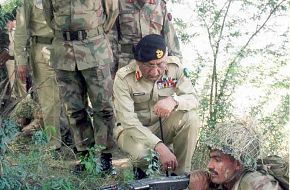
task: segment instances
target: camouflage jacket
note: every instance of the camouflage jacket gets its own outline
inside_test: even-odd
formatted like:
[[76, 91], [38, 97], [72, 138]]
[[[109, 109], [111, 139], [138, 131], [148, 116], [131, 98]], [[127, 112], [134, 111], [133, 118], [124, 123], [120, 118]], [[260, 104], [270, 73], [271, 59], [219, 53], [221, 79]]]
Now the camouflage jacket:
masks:
[[118, 41], [120, 45], [120, 52], [125, 53], [123, 50], [125, 45], [131, 44], [137, 44], [140, 39], [145, 36], [149, 34], [159, 34], [164, 36], [167, 46], [169, 49], [169, 55], [179, 56], [179, 58], [183, 57], [181, 55], [179, 42], [172, 22], [172, 18], [171, 14], [167, 12], [166, 2], [163, 0], [151, 0], [144, 3], [140, 0], [119, 0], [119, 9], [120, 13], [116, 23], [118, 31]]
[[[52, 44], [53, 48], [51, 56], [51, 64], [55, 69], [73, 71], [76, 69], [82, 70], [95, 67], [113, 62], [112, 52], [110, 46], [107, 36], [105, 35], [112, 27], [118, 15], [118, 5], [117, 0], [43, 0], [44, 13], [47, 23], [55, 31], [55, 37]], [[79, 32], [83, 33], [84, 31], [87, 36], [82, 40], [74, 40], [70, 41], [64, 38], [64, 34], [79, 33]]]
[[[236, 182], [231, 190], [258, 190], [256, 189], [263, 190], [282, 190], [278, 183], [272, 176], [263, 174], [259, 172], [255, 171], [256, 172], [248, 172], [243, 174], [240, 179]], [[212, 190], [224, 190], [224, 189], [221, 185], [220, 187], [211, 189]]]
[[14, 47], [16, 60], [17, 64], [22, 65], [27, 65], [28, 63], [29, 50], [30, 42], [31, 38], [37, 37], [48, 38], [53, 39], [53, 33], [52, 29], [48, 27], [43, 15], [43, 11], [42, 0], [24, 0], [22, 6], [18, 8], [16, 18], [17, 22], [16, 23], [16, 28], [14, 37], [15, 41]]

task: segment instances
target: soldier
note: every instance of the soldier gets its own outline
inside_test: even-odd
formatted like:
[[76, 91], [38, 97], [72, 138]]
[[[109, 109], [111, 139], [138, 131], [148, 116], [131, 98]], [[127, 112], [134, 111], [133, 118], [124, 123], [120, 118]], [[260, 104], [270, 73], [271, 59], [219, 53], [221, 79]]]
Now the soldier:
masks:
[[[3, 32], [1, 30], [0, 45], [1, 43], [0, 52], [0, 58], [1, 76], [1, 81], [3, 82], [3, 79], [8, 79], [10, 84], [6, 86], [6, 84], [2, 83], [1, 86], [2, 92], [6, 92], [7, 96], [4, 96], [4, 99], [8, 99], [11, 97], [15, 99], [15, 98], [23, 96], [26, 92], [26, 82], [22, 83], [21, 81], [16, 78], [15, 71], [14, 50], [14, 36], [15, 26], [16, 12], [16, 8], [14, 8], [11, 12], [7, 12], [4, 16], [6, 24], [6, 27]], [[5, 86], [11, 88], [5, 88]]]
[[[156, 34], [152, 34], [146, 36], [139, 41], [134, 50], [134, 56], [135, 60], [128, 65], [118, 70], [113, 87], [113, 99], [116, 117], [117, 126], [114, 130], [114, 135], [120, 148], [141, 162], [136, 164], [135, 173], [135, 178], [138, 179], [145, 177], [144, 171], [142, 170], [145, 166], [143, 158], [148, 154], [149, 149], [154, 149], [159, 155], [160, 162], [163, 169], [171, 171], [177, 174], [182, 174], [191, 170], [191, 161], [197, 138], [199, 126], [199, 119], [196, 112], [198, 103], [193, 86], [178, 58], [173, 56], [167, 56], [167, 51], [164, 38]], [[160, 141], [162, 136], [160, 127], [161, 123], [164, 127], [163, 130], [164, 142]], [[173, 154], [166, 145], [173, 143]]]
[[26, 93], [26, 81], [22, 81], [17, 77], [16, 76], [16, 66], [14, 58], [14, 45], [15, 39], [14, 41], [14, 36], [16, 21], [16, 7], [9, 16], [6, 16], [6, 18], [10, 18], [7, 20], [6, 27], [8, 32], [10, 44], [9, 42], [9, 54], [10, 56], [6, 63], [7, 72], [12, 92], [11, 96], [14, 98], [16, 98], [24, 96]]
[[17, 66], [17, 72], [21, 80], [26, 81], [29, 64], [29, 58], [31, 64], [33, 79], [33, 85], [34, 85], [38, 96], [38, 100], [41, 107], [42, 116], [44, 122], [44, 126], [48, 128], [51, 148], [57, 149], [61, 148], [60, 124], [61, 105], [59, 95], [59, 90], [56, 81], [54, 69], [50, 65], [50, 52], [53, 35], [53, 31], [47, 25], [43, 15], [43, 8], [41, 0], [24, 0], [22, 6], [18, 8], [17, 17], [15, 36], [15, 55]]
[[258, 189], [263, 190], [279, 190], [281, 189], [277, 181], [272, 176], [263, 174], [256, 171], [256, 162], [260, 152], [260, 144], [257, 135], [245, 123], [237, 122], [218, 124], [213, 132], [208, 137], [205, 143], [210, 148], [210, 160], [208, 164], [209, 173], [204, 171], [194, 171], [191, 175], [189, 189], [192, 190], [196, 189], [203, 190], [211, 189], [228, 190], [254, 190]]
[[[65, 0], [59, 1], [43, 0], [46, 20], [55, 33], [55, 37], [53, 41], [53, 49], [51, 57], [51, 61], [52, 65], [56, 71], [56, 76], [59, 83], [70, 126], [73, 132], [73, 137], [78, 151], [86, 151], [92, 143], [105, 146], [107, 149], [112, 146], [112, 139], [109, 135], [114, 125], [112, 104], [111, 100], [112, 90], [112, 81], [110, 73], [110, 66], [113, 61], [112, 53], [108, 39], [106, 35], [112, 27], [118, 14], [118, 5], [117, 0]], [[101, 155], [102, 171], [111, 169], [111, 154], [107, 152], [103, 151]], [[93, 128], [89, 120], [84, 99], [87, 92], [93, 108]]]
[[[168, 54], [171, 55], [177, 56], [181, 59], [181, 55], [179, 42], [172, 22], [172, 15], [168, 13], [166, 5], [166, 1], [162, 0], [151, 0], [147, 1], [143, 0], [119, 0], [119, 9], [120, 13], [116, 22], [116, 28], [117, 32], [112, 31], [111, 35], [114, 35], [116, 39], [115, 40], [111, 40], [113, 49], [115, 48], [114, 54], [117, 54], [118, 60], [112, 68], [113, 75], [115, 74], [117, 69], [122, 67], [128, 64], [130, 60], [134, 59], [132, 51], [132, 47], [137, 44], [140, 39], [145, 36], [149, 34], [159, 34], [163, 36], [167, 45], [168, 49]], [[116, 42], [119, 48], [120, 49], [116, 49]]]

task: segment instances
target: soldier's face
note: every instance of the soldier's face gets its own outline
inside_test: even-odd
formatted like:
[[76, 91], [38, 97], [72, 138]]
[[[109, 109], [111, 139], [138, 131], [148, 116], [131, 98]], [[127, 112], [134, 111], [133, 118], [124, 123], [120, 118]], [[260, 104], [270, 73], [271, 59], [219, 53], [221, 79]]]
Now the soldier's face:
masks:
[[154, 82], [160, 78], [163, 74], [166, 68], [167, 60], [167, 56], [165, 56], [161, 59], [154, 60], [147, 62], [143, 63], [139, 62], [139, 67], [142, 74], [146, 79], [151, 81]]
[[235, 182], [238, 178], [240, 173], [241, 173], [242, 168], [240, 163], [232, 157], [228, 155], [222, 153], [221, 151], [217, 150], [211, 150], [210, 155], [210, 160], [208, 164], [208, 168], [211, 174], [211, 181], [216, 184], [222, 184], [224, 185]]
[[15, 26], [16, 22], [14, 19], [14, 21], [10, 21], [10, 19], [6, 24], [7, 29], [9, 32], [12, 31]]

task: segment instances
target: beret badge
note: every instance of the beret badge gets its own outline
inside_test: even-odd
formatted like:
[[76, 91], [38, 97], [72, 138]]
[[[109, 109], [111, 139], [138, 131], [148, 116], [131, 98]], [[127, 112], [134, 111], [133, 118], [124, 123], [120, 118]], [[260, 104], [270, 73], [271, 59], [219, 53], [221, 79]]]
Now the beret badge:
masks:
[[156, 57], [159, 59], [163, 57], [164, 53], [162, 50], [158, 49], [156, 51]]

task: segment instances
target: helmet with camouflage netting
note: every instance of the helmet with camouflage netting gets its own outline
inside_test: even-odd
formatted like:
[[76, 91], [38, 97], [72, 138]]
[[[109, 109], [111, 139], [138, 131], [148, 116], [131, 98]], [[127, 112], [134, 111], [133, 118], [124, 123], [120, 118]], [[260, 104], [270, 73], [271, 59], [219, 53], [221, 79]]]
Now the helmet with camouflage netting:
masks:
[[245, 169], [250, 170], [255, 170], [257, 166], [256, 162], [260, 153], [260, 144], [259, 140], [258, 135], [254, 132], [252, 123], [251, 125], [241, 122], [231, 122], [229, 123], [217, 124], [215, 128], [207, 137], [205, 141], [205, 144], [212, 149], [216, 149], [221, 151], [225, 154], [231, 155], [242, 164]]

